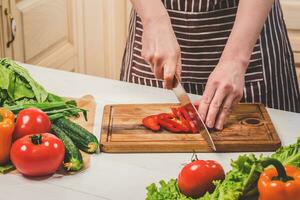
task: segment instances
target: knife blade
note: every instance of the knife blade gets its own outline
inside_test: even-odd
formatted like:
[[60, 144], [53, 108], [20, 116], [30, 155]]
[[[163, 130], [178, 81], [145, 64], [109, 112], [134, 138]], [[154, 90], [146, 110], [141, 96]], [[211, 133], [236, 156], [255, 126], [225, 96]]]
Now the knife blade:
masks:
[[216, 151], [216, 147], [213, 141], [208, 129], [200, 115], [195, 107], [191, 101], [185, 90], [180, 82], [178, 77], [175, 74], [174, 80], [173, 91], [181, 104], [187, 111], [189, 114], [192, 120], [195, 121], [199, 129], [199, 131], [205, 140], [208, 144], [209, 148], [210, 146], [213, 151]]

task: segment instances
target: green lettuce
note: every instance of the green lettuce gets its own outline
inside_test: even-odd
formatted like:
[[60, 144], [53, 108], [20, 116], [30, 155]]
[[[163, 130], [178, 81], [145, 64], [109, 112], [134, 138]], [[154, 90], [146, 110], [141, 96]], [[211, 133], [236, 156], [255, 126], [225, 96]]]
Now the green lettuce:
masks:
[[194, 200], [191, 198], [187, 197], [184, 195], [180, 193], [176, 179], [172, 179], [167, 182], [166, 182], [163, 180], [159, 181], [160, 187], [157, 187], [156, 184], [153, 183], [147, 187], [147, 196], [146, 200]]
[[275, 153], [271, 155], [271, 157], [279, 160], [284, 165], [291, 165], [300, 168], [300, 138], [298, 138], [297, 143], [284, 147], [279, 148]]
[[0, 91], [1, 89], [0, 96], [0, 106], [7, 105], [13, 105], [18, 104], [18, 101], [28, 100], [32, 102], [37, 102], [41, 103], [46, 101], [48, 96], [48, 92], [31, 77], [27, 70], [20, 66], [16, 63], [9, 59], [5, 58], [0, 60], [0, 78], [1, 76], [0, 85]]

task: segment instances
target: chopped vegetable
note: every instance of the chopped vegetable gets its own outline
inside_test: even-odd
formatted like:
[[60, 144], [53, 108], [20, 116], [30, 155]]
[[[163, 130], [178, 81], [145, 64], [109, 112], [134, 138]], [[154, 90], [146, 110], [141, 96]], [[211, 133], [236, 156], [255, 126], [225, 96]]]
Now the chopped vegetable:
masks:
[[11, 160], [19, 172], [25, 175], [30, 176], [44, 176], [54, 174], [61, 165], [64, 158], [65, 151], [63, 142], [58, 138], [54, 135], [49, 133], [43, 133], [45, 134], [32, 135], [28, 135], [21, 138], [15, 141], [12, 146], [11, 151]]
[[38, 109], [34, 108], [28, 108], [23, 110], [19, 113], [17, 118], [16, 123], [14, 134], [14, 138], [17, 139], [22, 137], [26, 135], [37, 134], [50, 132], [51, 128], [51, 123], [47, 115], [42, 111]]
[[56, 120], [54, 124], [64, 131], [72, 140], [78, 148], [88, 153], [94, 153], [98, 150], [99, 146], [98, 141], [95, 135], [94, 135], [82, 127], [66, 118], [61, 118], [57, 120]]
[[2, 108], [0, 108], [0, 165], [2, 165], [7, 164], [7, 163], [9, 160], [10, 151], [12, 140], [13, 133], [14, 129], [14, 117], [13, 113], [6, 109]]
[[142, 122], [145, 127], [151, 129], [152, 131], [156, 131], [160, 130], [161, 127], [160, 126], [158, 122], [158, 116], [156, 115], [151, 115], [149, 116], [148, 116], [144, 118], [143, 118]]
[[186, 132], [190, 131], [190, 129], [184, 121], [182, 121], [175, 116], [175, 115], [167, 113], [160, 113], [162, 114], [158, 114], [158, 122], [161, 126], [170, 131], [176, 133], [182, 132]]
[[188, 164], [184, 166], [180, 173], [178, 177], [178, 186], [180, 190], [180, 192], [188, 197], [197, 198], [201, 197], [202, 196], [207, 192], [211, 192], [213, 191], [215, 187], [212, 181], [223, 180], [225, 177], [224, 171], [221, 165], [215, 161], [211, 160], [199, 160], [197, 159]]
[[64, 144], [65, 148], [65, 154], [63, 163], [64, 167], [67, 171], [79, 171], [83, 166], [83, 161], [82, 156], [79, 150], [75, 145], [71, 139], [67, 136], [65, 132], [55, 125], [52, 124], [51, 129], [52, 127], [52, 133], [54, 134], [61, 139]]
[[266, 170], [261, 174], [258, 182], [259, 200], [300, 200], [300, 169], [293, 166], [283, 166], [277, 159], [271, 158], [272, 159], [267, 159], [262, 162], [264, 167], [272, 165], [276, 168], [270, 168]]
[[172, 113], [162, 113], [155, 115], [151, 115], [144, 118], [143, 118], [142, 122], [145, 127], [150, 129], [153, 131], [158, 131], [162, 127], [171, 132], [177, 133], [184, 132], [191, 132], [195, 133], [199, 131], [199, 127], [197, 127], [197, 126], [190, 116], [189, 112], [184, 108], [186, 107], [171, 107]]

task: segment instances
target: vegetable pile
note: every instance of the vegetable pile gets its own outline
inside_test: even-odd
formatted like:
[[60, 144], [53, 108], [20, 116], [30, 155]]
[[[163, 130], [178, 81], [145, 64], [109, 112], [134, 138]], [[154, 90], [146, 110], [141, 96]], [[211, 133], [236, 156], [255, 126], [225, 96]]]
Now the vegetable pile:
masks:
[[[147, 196], [146, 200], [216, 200], [228, 200], [251, 199], [258, 199], [263, 200], [267, 199], [278, 200], [288, 200], [286, 199], [300, 200], [300, 139], [298, 139], [297, 143], [279, 149], [269, 157], [257, 157], [251, 154], [249, 155], [240, 155], [237, 160], [231, 162], [232, 169], [225, 175], [225, 179], [212, 181], [215, 186], [213, 192], [209, 193], [209, 189], [202, 197], [201, 195], [195, 198], [192, 198], [193, 195], [184, 196], [179, 180], [172, 179], [167, 182], [161, 179], [159, 187], [153, 183], [147, 187]], [[209, 184], [198, 181], [199, 184], [203, 184], [202, 188], [207, 186]], [[283, 173], [292, 178], [293, 179], [285, 179]], [[272, 167], [266, 168], [270, 164], [275, 165], [276, 170]], [[211, 173], [215, 171], [213, 170], [210, 172], [205, 173]], [[279, 176], [276, 175], [279, 170]], [[271, 187], [270, 185], [275, 186], [277, 187]], [[287, 187], [287, 185], [291, 186], [293, 187]], [[282, 187], [283, 184], [286, 187]]]
[[27, 176], [41, 176], [50, 175], [56, 172], [61, 165], [68, 171], [77, 171], [83, 168], [83, 162], [81, 150], [87, 153], [95, 153], [99, 147], [97, 139], [94, 135], [79, 125], [71, 121], [69, 117], [79, 117], [81, 112], [87, 121], [87, 111], [78, 107], [75, 101], [64, 98], [48, 92], [29, 75], [28, 71], [9, 59], [1, 59], [0, 62], [0, 130], [0, 172], [4, 173], [8, 172], [16, 167], [18, 171]]

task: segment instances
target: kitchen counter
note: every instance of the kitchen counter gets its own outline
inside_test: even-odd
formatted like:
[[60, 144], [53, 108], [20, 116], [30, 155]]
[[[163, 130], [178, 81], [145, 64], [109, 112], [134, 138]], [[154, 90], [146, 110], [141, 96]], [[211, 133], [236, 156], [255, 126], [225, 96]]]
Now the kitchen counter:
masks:
[[[146, 193], [146, 186], [153, 182], [157, 182], [162, 179], [176, 178], [183, 164], [189, 162], [192, 154], [188, 153], [169, 154], [165, 153], [155, 154], [111, 154], [101, 153], [96, 155], [92, 155], [90, 166], [87, 170], [73, 176], [60, 176], [56, 175], [49, 178], [37, 179], [29, 179], [19, 175], [11, 174], [0, 176], [0, 200], [18, 200], [22, 199], [39, 200], [79, 199], [86, 200], [140, 200], [145, 199]], [[175, 95], [170, 91], [111, 80], [79, 74], [32, 66], [28, 65], [24, 65], [35, 79], [49, 91], [63, 96], [74, 97], [80, 97], [87, 94], [91, 94], [96, 98], [97, 104], [96, 122], [94, 130], [95, 135], [99, 138], [102, 113], [104, 104], [121, 103], [172, 103], [177, 102]], [[293, 113], [271, 109], [267, 109], [278, 133], [283, 145], [287, 145], [295, 142], [300, 135], [300, 114]], [[216, 160], [221, 163], [227, 172], [230, 168], [230, 160], [238, 157], [242, 153], [198, 153], [199, 159], [211, 159]], [[200, 97], [191, 94], [191, 98], [195, 100]]]

